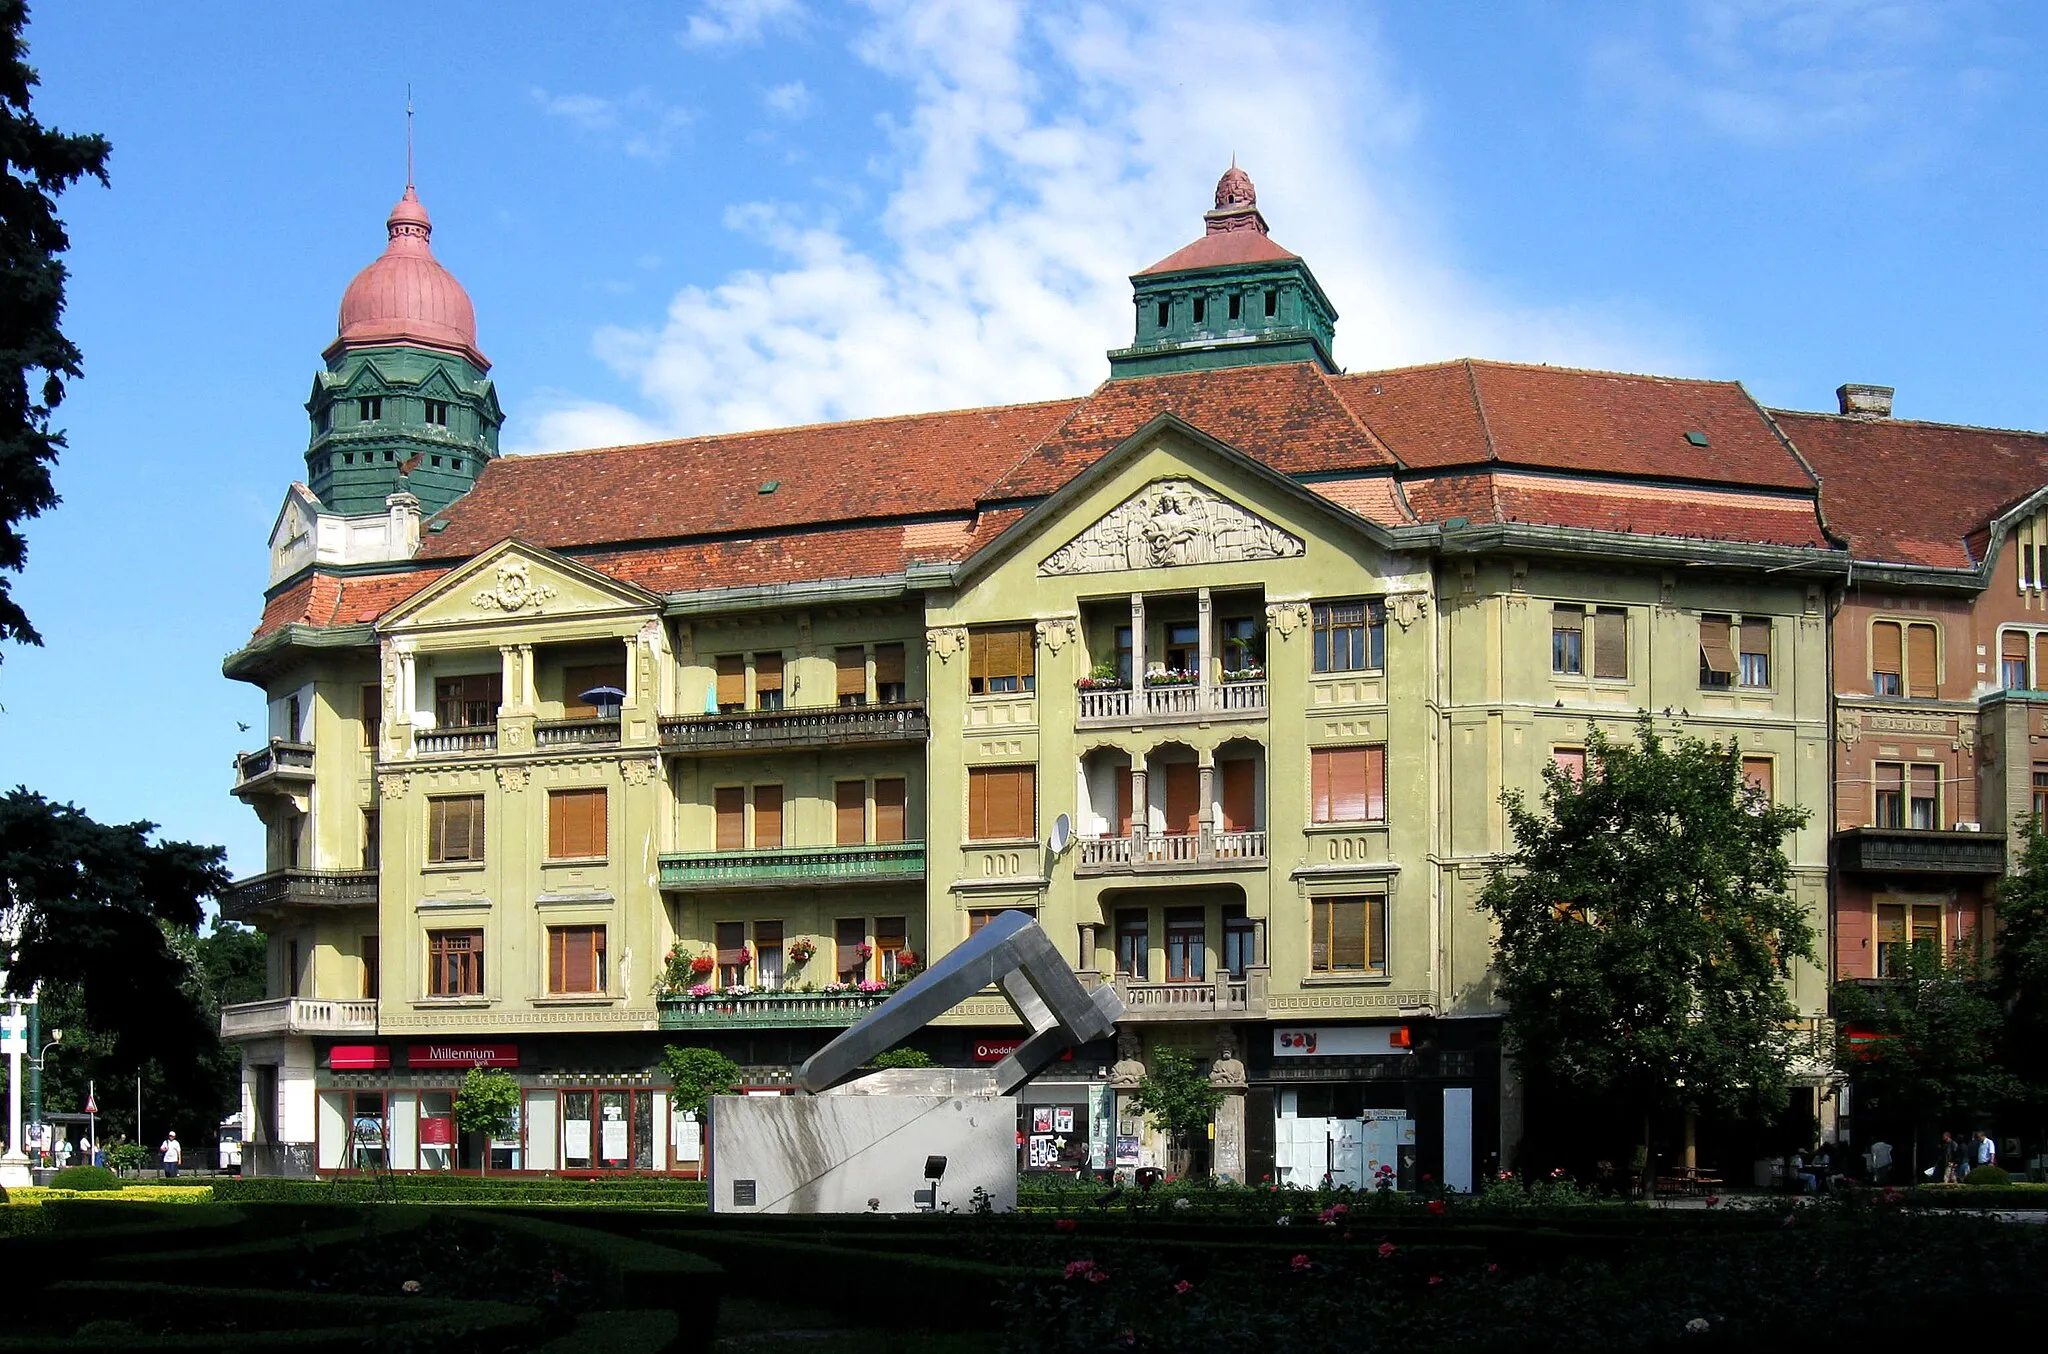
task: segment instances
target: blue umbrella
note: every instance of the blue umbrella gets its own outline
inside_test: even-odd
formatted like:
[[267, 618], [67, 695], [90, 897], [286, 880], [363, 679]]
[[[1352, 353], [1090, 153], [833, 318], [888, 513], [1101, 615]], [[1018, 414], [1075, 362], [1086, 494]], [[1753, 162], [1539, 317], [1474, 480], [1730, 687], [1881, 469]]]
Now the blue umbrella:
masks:
[[595, 707], [600, 718], [614, 718], [618, 716], [626, 694], [622, 689], [610, 686], [599, 686], [581, 693], [579, 699], [584, 703]]

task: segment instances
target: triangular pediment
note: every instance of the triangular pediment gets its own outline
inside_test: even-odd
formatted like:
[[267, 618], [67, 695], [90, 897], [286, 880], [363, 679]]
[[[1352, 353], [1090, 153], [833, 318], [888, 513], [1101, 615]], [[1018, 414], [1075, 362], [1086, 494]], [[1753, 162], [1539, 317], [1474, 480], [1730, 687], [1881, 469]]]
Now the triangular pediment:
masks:
[[552, 552], [509, 539], [467, 562], [386, 615], [378, 627], [383, 632], [425, 631], [571, 619], [611, 620], [628, 615], [658, 615], [662, 601], [651, 593]]
[[1303, 539], [1209, 487], [1185, 477], [1154, 480], [1038, 562], [1039, 576], [1061, 576], [1295, 558], [1306, 553]]

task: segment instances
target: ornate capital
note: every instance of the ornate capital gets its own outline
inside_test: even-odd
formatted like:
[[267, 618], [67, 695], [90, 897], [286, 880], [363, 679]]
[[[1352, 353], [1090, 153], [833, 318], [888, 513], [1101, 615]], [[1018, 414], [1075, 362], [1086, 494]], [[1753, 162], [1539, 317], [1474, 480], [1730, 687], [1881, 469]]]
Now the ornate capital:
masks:
[[1293, 602], [1289, 603], [1271, 603], [1265, 608], [1269, 628], [1285, 638], [1290, 637], [1295, 630], [1308, 624], [1311, 618], [1310, 607], [1304, 603]]
[[1067, 645], [1075, 642], [1078, 637], [1078, 617], [1060, 617], [1037, 622], [1036, 629], [1039, 643], [1056, 655]]
[[409, 790], [409, 776], [402, 774], [386, 774], [379, 777], [379, 791], [384, 799], [395, 800], [404, 798]]
[[967, 633], [964, 627], [947, 626], [930, 628], [927, 634], [928, 649], [942, 661], [947, 661], [966, 647]]
[[501, 791], [508, 793], [523, 791], [529, 783], [530, 773], [528, 768], [521, 766], [499, 766], [496, 770], [496, 777]]
[[532, 581], [528, 562], [522, 559], [508, 559], [497, 565], [495, 585], [477, 591], [471, 599], [472, 605], [480, 609], [514, 613], [530, 607], [537, 612], [543, 603], [555, 595], [556, 589], [544, 584], [537, 584]]
[[656, 761], [652, 759], [634, 758], [625, 760], [621, 764], [621, 770], [626, 783], [633, 786], [640, 786], [648, 784], [655, 778], [658, 768]]

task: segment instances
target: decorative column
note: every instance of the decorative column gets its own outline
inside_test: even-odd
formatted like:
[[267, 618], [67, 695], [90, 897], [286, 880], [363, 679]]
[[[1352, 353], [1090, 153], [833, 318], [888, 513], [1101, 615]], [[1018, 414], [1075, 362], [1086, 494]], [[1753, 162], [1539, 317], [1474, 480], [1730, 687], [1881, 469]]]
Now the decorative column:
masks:
[[1253, 920], [1254, 936], [1254, 965], [1262, 968], [1269, 967], [1267, 943], [1267, 918], [1256, 916]]
[[1212, 708], [1211, 695], [1215, 677], [1211, 670], [1214, 648], [1212, 596], [1209, 587], [1203, 586], [1198, 589], [1198, 650], [1197, 673], [1197, 708], [1206, 711]]
[[1078, 973], [1084, 976], [1099, 976], [1096, 941], [1096, 927], [1094, 923], [1085, 922], [1080, 924], [1080, 946], [1079, 963], [1076, 967]]
[[1149, 833], [1149, 805], [1147, 775], [1144, 762], [1140, 758], [1134, 757], [1131, 771], [1133, 864], [1143, 859], [1143, 845]]
[[1234, 1033], [1227, 1026], [1219, 1033], [1217, 1055], [1211, 1066], [1210, 1085], [1223, 1093], [1213, 1119], [1212, 1173], [1219, 1178], [1241, 1183], [1245, 1180], [1246, 1160], [1246, 1108], [1247, 1086], [1246, 1068], [1236, 1055]]
[[1130, 599], [1131, 657], [1131, 678], [1130, 709], [1133, 714], [1141, 714], [1147, 711], [1145, 682], [1146, 662], [1146, 619], [1144, 594], [1133, 592]]
[[[1214, 840], [1217, 829], [1217, 814], [1214, 799], [1215, 771], [1213, 752], [1198, 752], [1198, 860], [1204, 862], [1212, 861], [1214, 854]], [[1202, 669], [1206, 672], [1207, 658]]]
[[[7, 1150], [0, 1158], [0, 1187], [21, 1188], [30, 1186], [33, 1182], [27, 1157], [22, 1148], [22, 1077], [24, 1057], [32, 1051], [28, 1049], [28, 1020], [22, 999], [12, 998], [5, 1016], [0, 1016], [0, 1047], [6, 1052], [9, 1063]], [[10, 933], [17, 927], [9, 926]]]

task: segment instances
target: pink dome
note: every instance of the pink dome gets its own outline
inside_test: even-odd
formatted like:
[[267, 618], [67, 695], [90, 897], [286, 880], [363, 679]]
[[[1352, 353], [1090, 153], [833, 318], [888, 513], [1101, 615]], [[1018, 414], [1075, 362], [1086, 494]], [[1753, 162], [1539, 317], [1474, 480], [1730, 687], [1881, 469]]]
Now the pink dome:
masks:
[[341, 300], [337, 338], [327, 355], [349, 348], [406, 342], [456, 352], [485, 371], [490, 365], [476, 347], [476, 326], [473, 305], [462, 285], [433, 257], [430, 249], [431, 220], [410, 184], [387, 218], [388, 242], [385, 253], [354, 277]]
[[1219, 210], [1256, 205], [1256, 196], [1253, 184], [1248, 175], [1234, 163], [1219, 179], [1215, 194], [1215, 208]]

